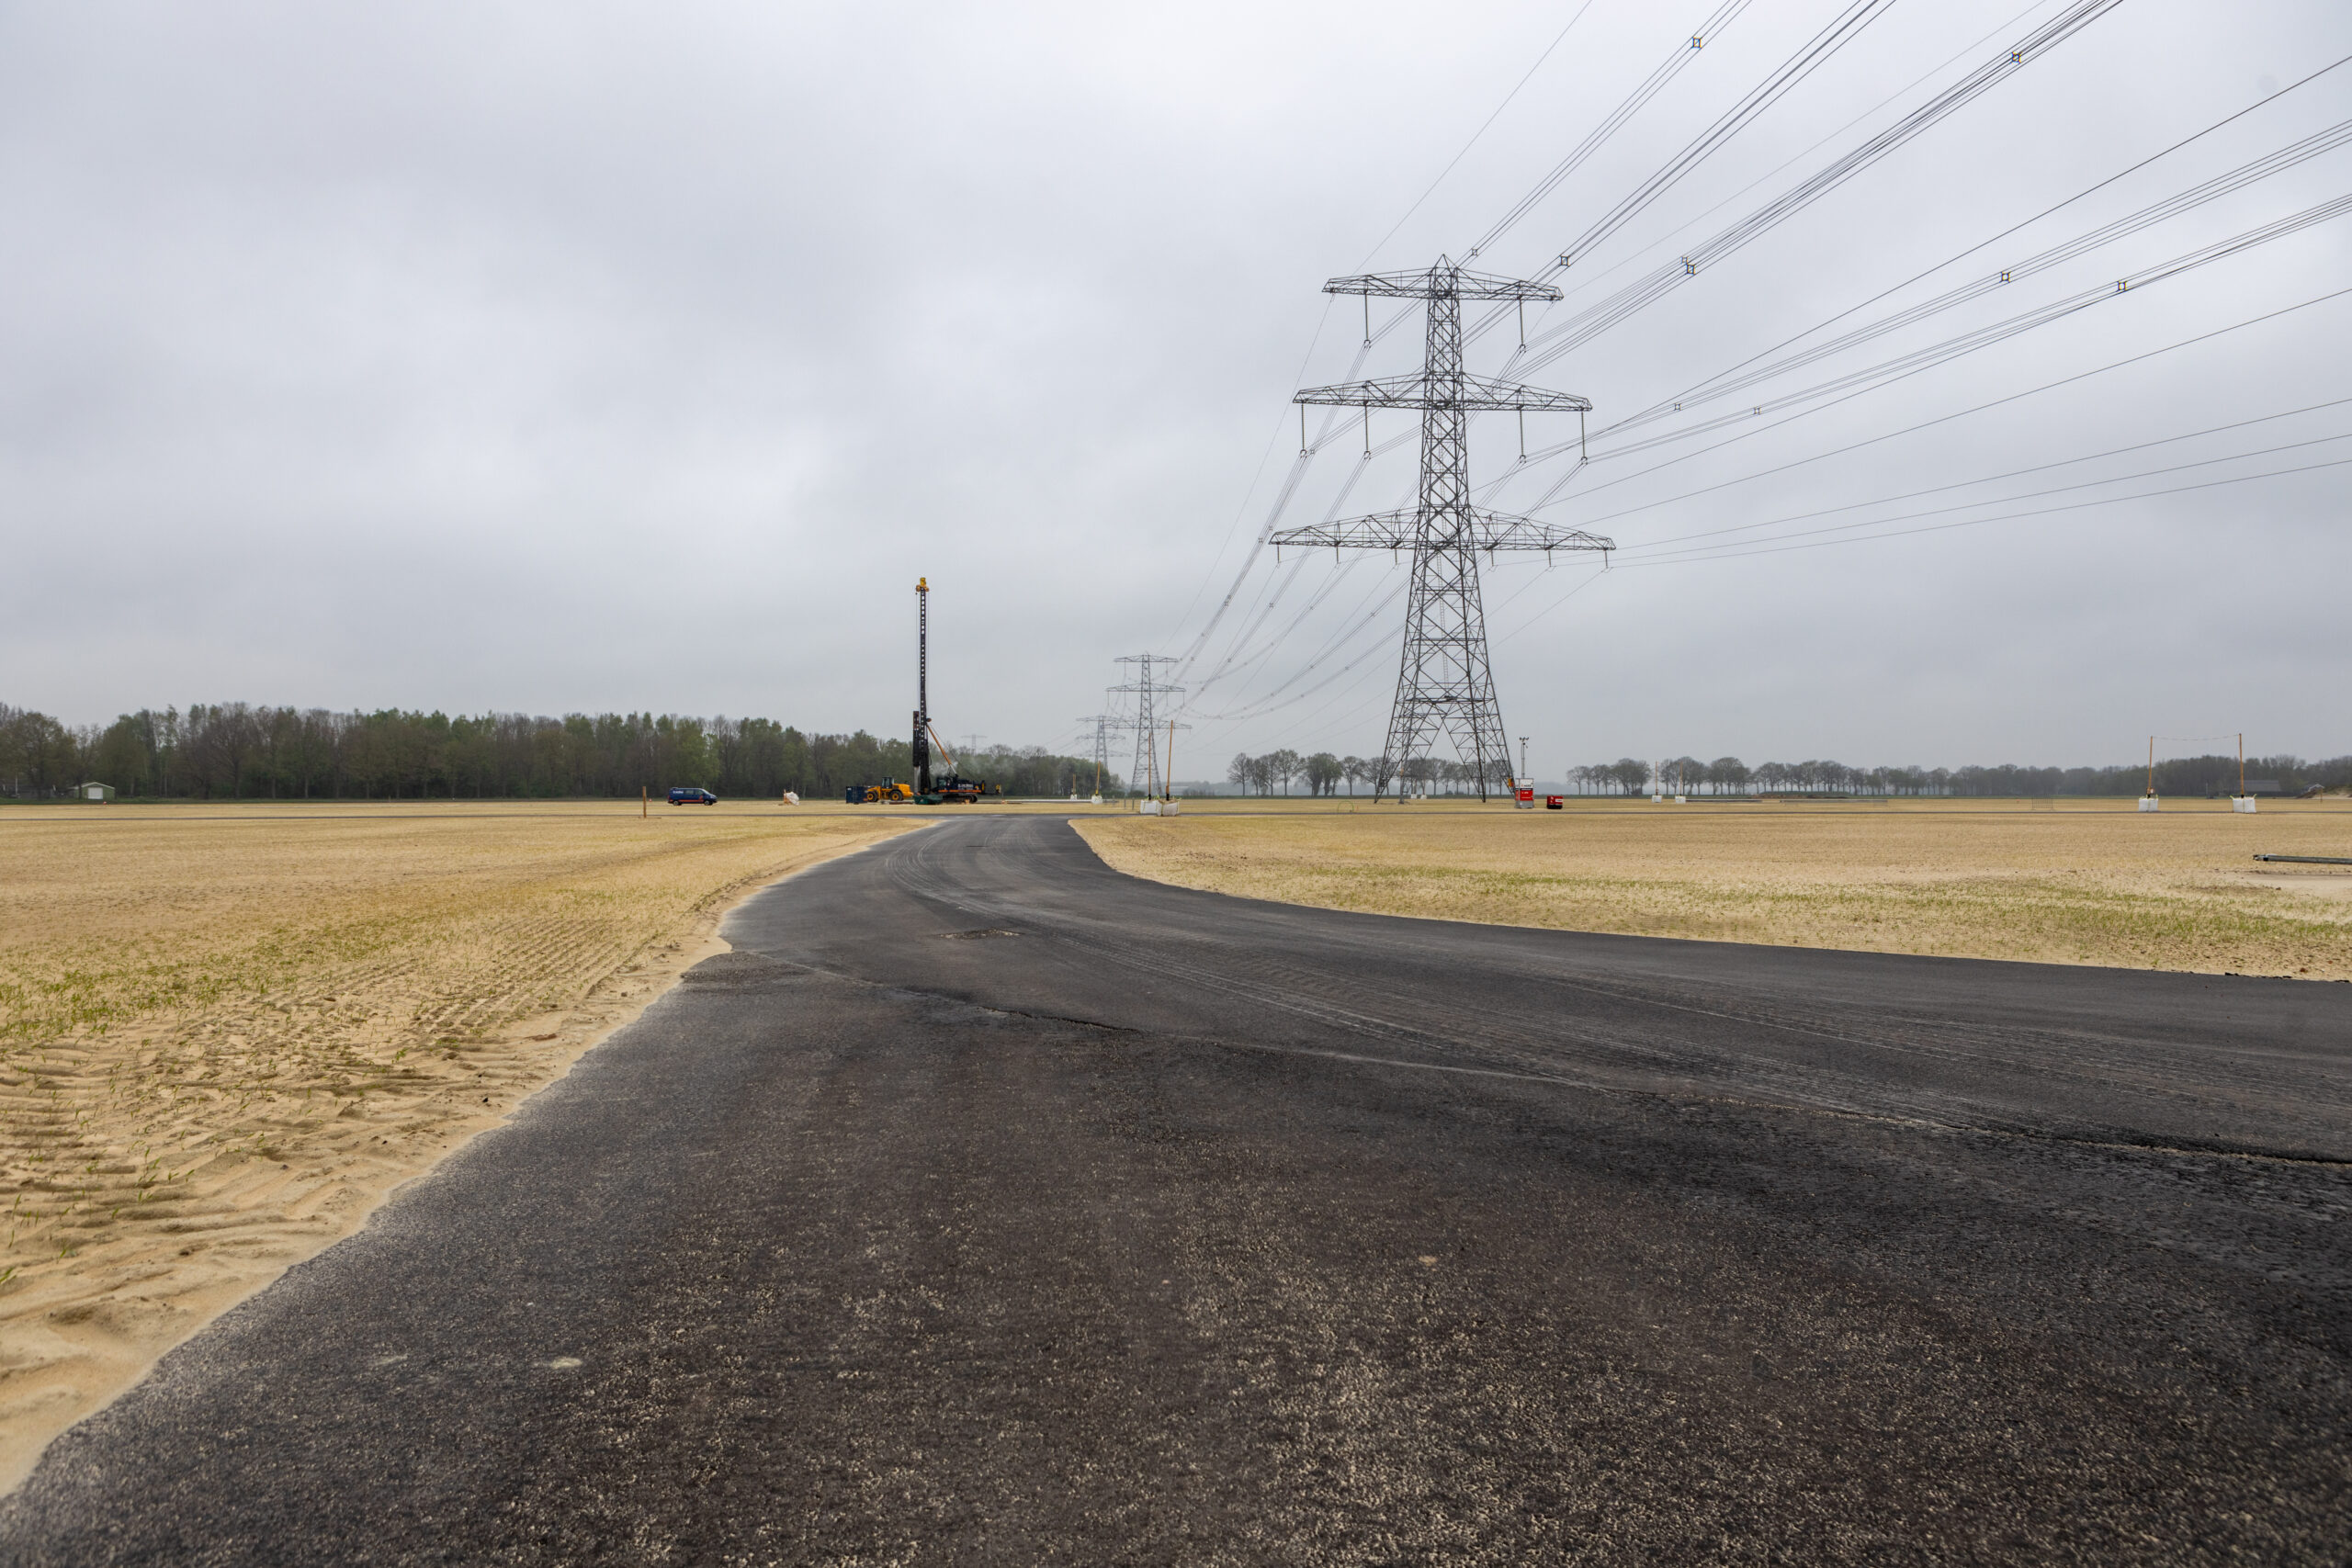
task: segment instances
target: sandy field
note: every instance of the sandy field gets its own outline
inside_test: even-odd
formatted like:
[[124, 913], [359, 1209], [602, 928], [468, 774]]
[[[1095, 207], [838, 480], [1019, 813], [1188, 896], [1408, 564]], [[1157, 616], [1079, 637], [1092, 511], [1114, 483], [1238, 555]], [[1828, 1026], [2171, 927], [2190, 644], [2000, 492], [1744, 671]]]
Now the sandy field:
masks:
[[16, 807], [0, 810], [0, 1161], [11, 1200], [0, 1264], [0, 1491], [19, 1482], [50, 1438], [129, 1385], [164, 1350], [293, 1264], [350, 1232], [392, 1188], [506, 1113], [712, 951], [725, 908], [779, 875], [919, 825], [916, 815], [741, 802], [695, 809], [592, 805], [249, 805]]
[[2256, 852], [2352, 857], [2352, 807], [2343, 801], [2263, 802], [2255, 816], [2232, 815], [2224, 802], [2169, 801], [2154, 815], [2120, 801], [1671, 805], [1576, 800], [1561, 812], [1435, 802], [1407, 806], [1274, 800], [1185, 803], [1181, 817], [1091, 818], [1079, 830], [1107, 862], [1122, 871], [1177, 885], [1331, 908], [1617, 933], [2019, 960], [2352, 979], [2352, 867], [2264, 865]]

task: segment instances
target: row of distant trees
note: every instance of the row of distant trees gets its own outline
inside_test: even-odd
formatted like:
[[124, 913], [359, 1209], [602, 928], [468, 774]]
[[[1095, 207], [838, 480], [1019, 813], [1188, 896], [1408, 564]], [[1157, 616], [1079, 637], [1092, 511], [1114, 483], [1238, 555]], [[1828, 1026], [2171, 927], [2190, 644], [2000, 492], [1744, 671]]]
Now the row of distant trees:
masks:
[[[1712, 795], [1810, 794], [1965, 796], [2137, 795], [2148, 785], [2145, 765], [2059, 769], [1998, 765], [1952, 769], [1909, 766], [1853, 767], [1834, 761], [1768, 761], [1752, 768], [1735, 756], [1705, 761], [1688, 756], [1657, 761], [1629, 758], [1572, 768], [1566, 781], [1573, 793], [1631, 795], [1653, 792]], [[1227, 769], [1227, 781], [1257, 795], [1303, 793], [1323, 796], [1377, 784], [1377, 761], [1283, 750], [1256, 756], [1238, 753]], [[2296, 793], [2314, 784], [2330, 789], [2352, 788], [2352, 755], [2313, 762], [2288, 754], [2246, 759], [2244, 775]], [[2211, 755], [2159, 761], [2154, 782], [2159, 794], [2195, 795], [2231, 793], [2238, 786], [2240, 764], [2234, 756]], [[1476, 770], [1459, 761], [1419, 758], [1400, 770], [1406, 787], [1435, 794], [1476, 794]], [[1488, 793], [1500, 793], [1503, 782], [1489, 778]]]
[[[366, 714], [231, 703], [125, 714], [108, 727], [70, 727], [47, 715], [0, 705], [0, 794], [24, 798], [52, 796], [88, 781], [110, 784], [121, 796], [164, 798], [492, 798], [636, 795], [639, 790], [697, 784], [727, 796], [836, 795], [850, 785], [911, 777], [909, 743], [865, 734], [808, 734], [774, 720], [644, 714], [452, 716], [392, 709]], [[1977, 796], [2139, 795], [2148, 783], [2144, 767], [1852, 767], [1826, 759], [1749, 767], [1736, 757], [1628, 759], [1572, 768], [1566, 786], [1578, 793], [1613, 795], [1795, 793]], [[1377, 782], [1377, 760], [1283, 750], [1233, 758], [1227, 781], [1254, 794], [1351, 795]], [[1093, 790], [1093, 763], [1038, 749], [996, 746], [957, 756], [960, 768], [1013, 795], [1058, 796]], [[2352, 755], [2312, 762], [2289, 754], [2247, 759], [2245, 774], [2287, 790], [2352, 788]], [[2154, 784], [2161, 795], [2228, 794], [2238, 785], [2237, 758], [2210, 755], [2159, 761]], [[1476, 774], [1460, 762], [1426, 757], [1405, 765], [1402, 783], [1418, 793], [1476, 794]]]
[[[107, 727], [72, 728], [46, 715], [0, 705], [0, 793], [24, 799], [52, 796], [91, 781], [109, 784], [122, 796], [158, 798], [509, 798], [635, 795], [696, 784], [724, 796], [837, 795], [850, 785], [911, 777], [910, 745], [866, 734], [808, 734], [774, 720], [644, 714], [459, 716], [397, 710], [348, 713], [231, 703], [126, 714]], [[996, 747], [956, 757], [963, 771], [1017, 795], [1067, 795], [1087, 763], [1033, 748]]]
[[1254, 795], [1290, 794], [1295, 784], [1310, 795], [1331, 795], [1343, 781], [1352, 794], [1355, 785], [1372, 779], [1372, 765], [1357, 756], [1340, 757], [1328, 751], [1306, 755], [1284, 749], [1255, 757], [1238, 752], [1227, 769], [1227, 781]]
[[[1342, 784], [1351, 795], [1360, 786], [1378, 784], [1379, 771], [1377, 761], [1325, 752], [1304, 754], [1284, 749], [1255, 757], [1238, 752], [1228, 766], [1227, 781], [1256, 795], [1303, 793], [1312, 795], [1338, 795]], [[1407, 761], [1398, 772], [1403, 783], [1417, 793], [1476, 794], [1478, 780], [1476, 769], [1461, 761], [1427, 757]], [[1507, 789], [1507, 780], [1490, 775], [1487, 783], [1490, 794]]]
[[[1571, 769], [1568, 783], [1579, 793], [1634, 795], [1653, 792], [1718, 795], [1789, 793], [1964, 796], [2140, 795], [2150, 784], [2146, 764], [2064, 768], [2006, 764], [1952, 769], [1909, 766], [1853, 767], [1827, 759], [1790, 763], [1769, 761], [1751, 768], [1734, 756], [1705, 761], [1688, 756], [1654, 761], [1628, 758]], [[2274, 783], [2286, 793], [2298, 793], [2314, 784], [2326, 789], [2352, 789], [2352, 755], [2312, 762], [2289, 753], [2248, 758], [2243, 763], [2244, 778]], [[2159, 795], [2199, 795], [2233, 793], [2238, 786], [2242, 765], [2236, 756], [2211, 755], [2162, 760], [2154, 766], [2154, 785]]]

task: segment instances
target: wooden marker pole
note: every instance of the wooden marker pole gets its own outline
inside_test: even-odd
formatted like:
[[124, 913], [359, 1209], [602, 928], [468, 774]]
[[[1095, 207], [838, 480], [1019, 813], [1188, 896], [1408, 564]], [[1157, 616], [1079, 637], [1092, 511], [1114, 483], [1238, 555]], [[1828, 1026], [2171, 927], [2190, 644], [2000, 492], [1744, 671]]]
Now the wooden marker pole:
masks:
[[640, 791], [641, 820], [648, 817], [648, 801], [650, 794], [650, 786], [641, 785]]

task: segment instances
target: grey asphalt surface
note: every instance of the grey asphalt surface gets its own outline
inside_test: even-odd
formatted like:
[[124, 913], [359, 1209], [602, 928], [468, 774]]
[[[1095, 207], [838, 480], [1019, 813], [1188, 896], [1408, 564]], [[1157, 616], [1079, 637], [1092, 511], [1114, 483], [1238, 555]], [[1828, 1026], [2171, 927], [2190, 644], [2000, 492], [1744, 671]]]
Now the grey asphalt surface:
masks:
[[168, 1357], [148, 1382], [63, 1438], [0, 1514], [0, 1561], [11, 1562], [2343, 1562], [2352, 1548], [2352, 987], [1663, 942], [1363, 917], [1235, 900], [1118, 877], [1060, 820], [978, 816], [899, 839], [779, 884], [730, 918], [732, 942], [626, 1032], [333, 1247]]

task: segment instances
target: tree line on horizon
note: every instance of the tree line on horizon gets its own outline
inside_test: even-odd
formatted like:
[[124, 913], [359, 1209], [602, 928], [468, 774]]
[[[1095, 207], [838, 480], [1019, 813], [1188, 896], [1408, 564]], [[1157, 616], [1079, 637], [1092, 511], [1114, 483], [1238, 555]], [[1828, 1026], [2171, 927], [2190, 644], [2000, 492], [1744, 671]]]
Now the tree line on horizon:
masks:
[[[124, 714], [109, 726], [70, 727], [47, 715], [0, 704], [0, 796], [46, 799], [95, 781], [131, 798], [413, 799], [614, 797], [696, 784], [727, 797], [837, 796], [849, 786], [911, 777], [909, 742], [866, 734], [811, 734], [770, 719], [643, 714], [451, 716], [392, 709], [366, 713], [227, 703]], [[1998, 766], [1858, 768], [1826, 760], [1747, 766], [1736, 757], [1627, 759], [1571, 768], [1563, 783], [1573, 793], [1631, 795], [1660, 791], [1713, 795], [1772, 793], [1983, 796], [2138, 795], [2147, 784], [2144, 764], [2075, 768]], [[1353, 794], [1375, 782], [1377, 760], [1283, 750], [1233, 758], [1225, 781], [1249, 793]], [[1035, 747], [992, 746], [957, 756], [960, 768], [1013, 795], [1057, 797], [1093, 792], [1094, 763]], [[2288, 791], [2352, 788], [2352, 755], [2312, 762], [2288, 754], [2247, 759], [2245, 774]], [[2238, 783], [2237, 758], [2210, 755], [2158, 761], [2154, 780], [2160, 795], [2231, 794]], [[1432, 794], [1476, 794], [1476, 773], [1463, 762], [1424, 757], [1406, 765], [1403, 783]], [[1104, 794], [1125, 795], [1125, 783], [1104, 780]]]
[[[724, 797], [778, 797], [787, 789], [809, 799], [838, 797], [850, 786], [911, 778], [910, 743], [866, 734], [810, 734], [774, 720], [644, 714], [456, 716], [390, 709], [368, 713], [229, 703], [124, 714], [109, 726], [70, 727], [49, 716], [0, 704], [0, 794], [21, 799], [51, 798], [91, 782], [110, 785], [120, 797], [170, 799], [387, 799], [622, 797], [698, 785]], [[956, 756], [961, 770], [1015, 795], [1066, 795], [1083, 776], [1091, 789], [1093, 763], [1034, 748], [997, 746]]]
[[[2005, 764], [1949, 769], [1913, 766], [1855, 768], [1828, 759], [1747, 765], [1734, 756], [1705, 761], [1688, 756], [1657, 761], [1629, 758], [1571, 768], [1564, 780], [1570, 793], [1631, 796], [1653, 793], [1728, 795], [1786, 794], [1962, 796], [2140, 795], [2149, 784], [2145, 764], [2064, 768]], [[1378, 781], [1379, 762], [1356, 757], [1282, 750], [1255, 756], [1238, 752], [1228, 765], [1226, 781], [1255, 795], [1290, 794], [1295, 784], [1312, 795], [1334, 795], [1344, 784], [1349, 794]], [[2332, 790], [2352, 789], [2352, 755], [2312, 762], [2288, 753], [2245, 759], [2245, 776], [2294, 794], [2314, 785]], [[2201, 795], [2234, 793], [2241, 765], [2234, 756], [2207, 755], [2158, 761], [2154, 771], [2158, 795]], [[1399, 769], [1404, 784], [1433, 794], [1476, 794], [1476, 771], [1459, 761], [1423, 757]], [[1489, 793], [1501, 793], [1505, 785], [1490, 779]]]

